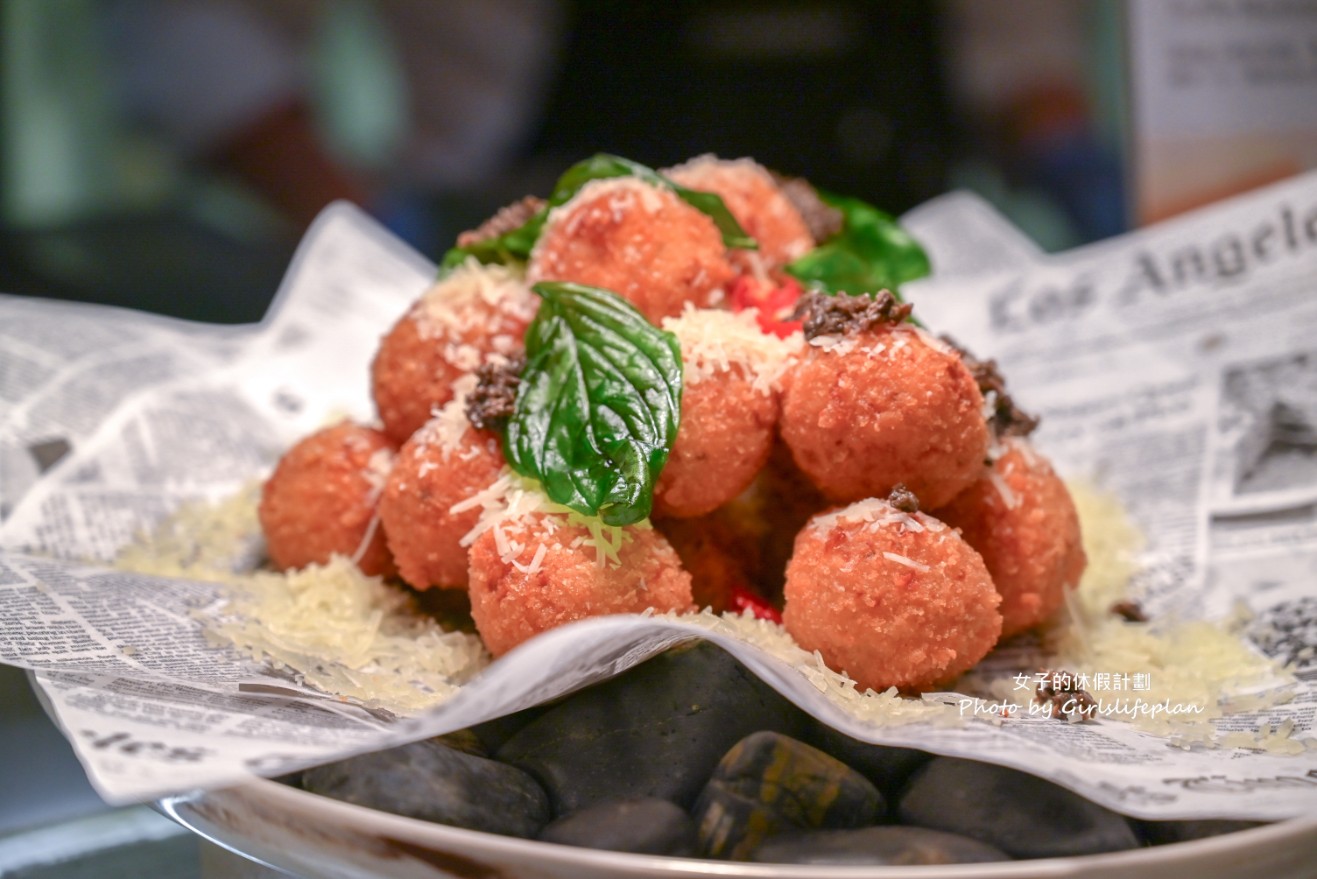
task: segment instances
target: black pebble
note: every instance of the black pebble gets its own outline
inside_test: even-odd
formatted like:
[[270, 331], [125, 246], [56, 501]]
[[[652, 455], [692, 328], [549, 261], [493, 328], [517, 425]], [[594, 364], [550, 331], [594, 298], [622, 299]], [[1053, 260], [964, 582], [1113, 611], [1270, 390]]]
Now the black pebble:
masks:
[[858, 772], [810, 745], [776, 733], [758, 731], [735, 745], [718, 765], [698, 799], [692, 813], [698, 827], [701, 852], [710, 857], [743, 860], [770, 835], [789, 830], [825, 828], [851, 828], [871, 825], [882, 817], [886, 807], [881, 793]]
[[427, 740], [307, 770], [303, 775], [303, 786], [308, 791], [359, 805], [443, 824], [530, 839], [550, 819], [547, 797], [536, 781], [521, 770]]
[[617, 677], [568, 697], [507, 739], [495, 756], [534, 775], [549, 793], [555, 815], [565, 815], [604, 800], [657, 797], [688, 808], [725, 751], [747, 734], [762, 729], [793, 733], [804, 728], [805, 715], [716, 646], [703, 642], [692, 646], [670, 650]]
[[1136, 821], [1135, 825], [1143, 839], [1152, 845], [1160, 845], [1192, 841], [1263, 826], [1265, 822], [1233, 820], [1207, 819], [1203, 820], [1160, 821]]
[[468, 728], [469, 733], [479, 742], [487, 755], [493, 755], [512, 735], [549, 710], [549, 706], [536, 706], [480, 723]]
[[554, 843], [612, 851], [684, 857], [694, 856], [696, 852], [696, 835], [694, 823], [686, 812], [670, 801], [653, 798], [604, 801], [555, 820], [541, 830], [538, 839]]
[[896, 826], [876, 826], [849, 830], [824, 830], [787, 834], [771, 838], [753, 852], [750, 859], [755, 862], [847, 866], [904, 866], [994, 862], [1011, 860], [1005, 853], [994, 847], [963, 836], [924, 828]]
[[1012, 769], [974, 761], [937, 756], [914, 773], [899, 803], [899, 822], [965, 835], [997, 847], [1016, 858], [1036, 858], [1084, 855], [1138, 848], [1141, 843], [1124, 817], [1046, 780]]
[[910, 748], [875, 745], [855, 739], [820, 722], [816, 722], [808, 741], [815, 746], [848, 765], [868, 778], [884, 795], [888, 800], [894, 801], [913, 772], [933, 756], [924, 751]]

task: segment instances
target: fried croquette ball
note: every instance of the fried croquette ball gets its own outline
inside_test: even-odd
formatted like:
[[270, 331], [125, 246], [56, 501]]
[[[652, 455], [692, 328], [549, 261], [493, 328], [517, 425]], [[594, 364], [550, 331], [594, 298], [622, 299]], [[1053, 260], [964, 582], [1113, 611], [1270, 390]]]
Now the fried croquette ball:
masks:
[[467, 548], [461, 541], [475, 526], [481, 514], [480, 506], [467, 501], [490, 486], [501, 476], [504, 464], [499, 438], [493, 432], [477, 430], [469, 425], [462, 410], [464, 401], [460, 398], [449, 403], [403, 445], [385, 485], [380, 504], [381, 523], [400, 575], [412, 587], [423, 590], [432, 587], [465, 588], [468, 576]]
[[297, 569], [312, 564], [324, 564], [335, 554], [352, 558], [367, 575], [392, 575], [395, 567], [376, 519], [377, 505], [387, 476], [395, 461], [396, 445], [379, 430], [345, 421], [317, 432], [296, 443], [284, 455], [264, 485], [258, 513], [272, 563], [281, 570]]
[[759, 586], [770, 596], [781, 597], [786, 565], [790, 558], [795, 538], [812, 517], [824, 512], [832, 506], [796, 465], [789, 450], [778, 435], [775, 439], [767, 464], [747, 494], [751, 500], [762, 531], [757, 557], [760, 561], [757, 571]]
[[521, 279], [510, 269], [496, 265], [482, 266], [472, 260], [457, 268], [427, 291], [385, 335], [372, 364], [372, 394], [385, 431], [400, 446], [432, 416], [433, 412], [453, 398], [453, 384], [492, 356], [510, 358], [522, 352], [524, 332], [538, 309], [538, 300]]
[[677, 318], [664, 319], [662, 328], [676, 335], [681, 346], [684, 378], [679, 431], [667, 462], [656, 484], [654, 510], [660, 516], [687, 517], [708, 514], [747, 489], [769, 457], [778, 415], [778, 385], [791, 360], [800, 348], [798, 336], [792, 343], [760, 332], [751, 313], [688, 308]]
[[930, 510], [946, 504], [980, 475], [990, 442], [982, 397], [974, 379], [955, 351], [912, 326], [903, 325], [883, 325], [840, 336], [819, 336], [811, 340], [808, 352], [786, 376], [779, 429], [798, 466], [830, 500], [843, 503], [886, 495], [898, 484], [904, 484], [917, 496], [922, 507]]
[[721, 509], [710, 515], [690, 518], [655, 519], [652, 524], [666, 538], [678, 555], [684, 569], [691, 574], [693, 600], [697, 608], [709, 608], [718, 614], [730, 609], [736, 587], [748, 588], [753, 582], [750, 572], [751, 560], [747, 558], [747, 550], [753, 552], [753, 546], [746, 546], [726, 520]]
[[902, 512], [883, 499], [868, 499], [816, 517], [799, 533], [786, 572], [784, 626], [805, 651], [818, 650], [829, 667], [847, 672], [861, 687], [881, 691], [892, 686], [913, 692], [945, 683], [969, 669], [992, 649], [1001, 633], [1000, 599], [981, 557], [952, 529], [926, 514]]
[[1065, 590], [1076, 586], [1086, 564], [1078, 515], [1067, 488], [1048, 463], [1023, 439], [1006, 439], [1003, 453], [994, 462], [990, 470], [950, 503], [933, 514], [948, 524], [960, 529], [965, 540], [980, 553], [1002, 599], [1003, 637], [1027, 630], [1049, 619], [1064, 602]]
[[720, 299], [734, 274], [717, 227], [710, 218], [672, 193], [630, 177], [590, 181], [569, 201], [551, 211], [529, 259], [527, 274], [531, 283], [550, 280], [576, 282], [611, 290], [629, 301], [653, 323], [680, 313], [686, 302], [705, 307]]
[[684, 612], [693, 609], [690, 575], [684, 570], [675, 551], [659, 532], [648, 527], [604, 528], [618, 542], [601, 556], [590, 529], [556, 513], [530, 513], [501, 521], [480, 534], [470, 548], [470, 594], [472, 618], [489, 652], [497, 657], [539, 633], [575, 620], [611, 614], [638, 613], [648, 609]]
[[799, 211], [783, 193], [770, 173], [762, 166], [750, 159], [724, 160], [706, 154], [663, 172], [670, 179], [688, 189], [711, 192], [720, 196], [731, 213], [746, 232], [758, 242], [758, 250], [733, 250], [729, 258], [743, 270], [751, 270], [751, 261], [758, 260], [762, 269], [776, 269], [802, 256], [815, 246], [814, 238]]

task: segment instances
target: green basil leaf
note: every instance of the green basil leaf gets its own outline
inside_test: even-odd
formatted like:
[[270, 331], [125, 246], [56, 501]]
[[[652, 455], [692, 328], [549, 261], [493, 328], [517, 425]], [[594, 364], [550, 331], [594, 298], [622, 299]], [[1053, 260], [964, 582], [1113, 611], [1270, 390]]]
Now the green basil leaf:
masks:
[[480, 262], [486, 264], [495, 263], [504, 265], [527, 260], [544, 224], [548, 212], [547, 208], [537, 212], [525, 224], [502, 235], [482, 240], [463, 247], [453, 247], [445, 254], [440, 266], [441, 274], [450, 270], [473, 256]]
[[576, 164], [561, 177], [549, 201], [551, 205], [562, 204], [575, 195], [584, 184], [592, 180], [626, 176], [633, 176], [653, 186], [670, 190], [683, 200], [711, 218], [719, 230], [726, 247], [742, 249], [757, 249], [757, 242], [746, 233], [727, 208], [721, 197], [713, 193], [691, 190], [675, 183], [649, 167], [625, 158], [607, 154], [598, 154]]
[[823, 201], [842, 212], [844, 219], [842, 231], [815, 249], [787, 265], [785, 271], [807, 284], [831, 293], [866, 294], [871, 296], [886, 288], [899, 297], [900, 284], [929, 275], [931, 268], [929, 259], [922, 247], [889, 215], [860, 200], [819, 192]]
[[727, 208], [721, 197], [713, 193], [694, 191], [678, 185], [647, 166], [621, 157], [605, 154], [598, 154], [574, 164], [558, 180], [545, 206], [523, 225], [500, 236], [449, 250], [441, 264], [441, 270], [450, 270], [471, 255], [483, 263], [506, 263], [527, 260], [551, 209], [567, 202], [589, 181], [619, 177], [634, 176], [651, 185], [672, 191], [680, 198], [710, 217], [718, 228], [726, 247], [757, 250], [757, 242], [745, 232]]
[[654, 487], [678, 432], [682, 386], [681, 351], [674, 335], [655, 328], [631, 304], [610, 291], [568, 282], [542, 282], [531, 288], [544, 300], [526, 335], [527, 364], [522, 373], [514, 411], [504, 438], [505, 455], [513, 471], [540, 481], [550, 499], [586, 515], [597, 515], [608, 525], [627, 525], [647, 518], [652, 507]]

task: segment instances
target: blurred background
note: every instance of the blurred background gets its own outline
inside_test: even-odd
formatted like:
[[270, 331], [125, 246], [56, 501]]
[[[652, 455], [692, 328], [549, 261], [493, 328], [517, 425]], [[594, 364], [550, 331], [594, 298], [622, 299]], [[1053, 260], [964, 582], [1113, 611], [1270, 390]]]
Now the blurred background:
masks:
[[[670, 0], [662, 4], [571, 0], [0, 0], [0, 292], [122, 305], [198, 320], [239, 323], [262, 317], [301, 234], [322, 206], [342, 197], [357, 202], [421, 252], [437, 260], [460, 232], [525, 194], [545, 194], [566, 166], [597, 151], [614, 152], [658, 168], [703, 153], [754, 157], [768, 166], [899, 213], [953, 188], [978, 192], [1048, 252], [1094, 241], [1317, 165], [1317, 1], [1143, 0], [923, 0]], [[0, 669], [0, 821], [0, 874], [5, 874], [6, 832], [96, 814], [103, 808], [15, 668]], [[182, 859], [179, 876], [195, 873], [195, 859]]]
[[1017, 0], [1008, 4], [953, 0], [673, 0], [660, 4], [584, 0], [0, 0], [0, 291], [123, 304], [201, 320], [245, 323], [261, 317], [300, 234], [322, 206], [339, 197], [356, 201], [431, 258], [503, 204], [548, 190], [561, 169], [594, 152], [614, 152], [659, 168], [704, 153], [743, 156], [899, 213], [952, 188], [980, 193], [1049, 252], [1088, 242], [1317, 166], [1317, 0]]
[[705, 152], [753, 158], [898, 213], [951, 188], [970, 188], [987, 196], [1049, 250], [1103, 237], [1125, 229], [1122, 4], [1097, 0], [1017, 3], [685, 0], [656, 4], [575, 0], [430, 0], [3, 0], [0, 291], [123, 304], [201, 320], [241, 322], [260, 318], [300, 234], [321, 206], [336, 198], [353, 199], [431, 258], [503, 204], [530, 193], [545, 194], [561, 169], [596, 151], [614, 152], [659, 168]]

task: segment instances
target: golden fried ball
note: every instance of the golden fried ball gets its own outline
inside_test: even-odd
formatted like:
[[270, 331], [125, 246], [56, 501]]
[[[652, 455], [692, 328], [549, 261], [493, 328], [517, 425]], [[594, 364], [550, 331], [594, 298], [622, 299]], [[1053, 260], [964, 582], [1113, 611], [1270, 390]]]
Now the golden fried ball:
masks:
[[653, 519], [653, 525], [668, 541], [677, 553], [685, 570], [691, 574], [693, 599], [697, 608], [711, 608], [716, 614], [731, 609], [735, 589], [755, 589], [752, 571], [756, 546], [753, 541], [744, 540], [745, 534], [728, 515], [729, 507], [724, 507], [709, 515], [689, 518]]
[[591, 541], [591, 530], [558, 514], [532, 513], [503, 521], [483, 532], [471, 546], [469, 596], [475, 625], [490, 652], [497, 657], [535, 635], [568, 622], [607, 614], [636, 613], [652, 608], [660, 612], [693, 610], [691, 580], [670, 544], [653, 528], [632, 526], [622, 530], [623, 539], [614, 559], [601, 561]]
[[655, 513], [660, 516], [683, 517], [706, 515], [746, 490], [767, 461], [773, 442], [779, 407], [780, 382], [804, 343], [798, 334], [789, 340], [762, 333], [752, 313], [687, 307], [678, 318], [664, 318], [662, 328], [676, 336], [682, 353], [684, 383], [679, 432], [655, 490]]
[[380, 501], [380, 520], [401, 577], [417, 590], [431, 587], [464, 588], [467, 584], [468, 570], [467, 547], [461, 545], [462, 538], [474, 528], [482, 512], [479, 504], [452, 510], [496, 482], [505, 466], [499, 439], [493, 432], [476, 430], [465, 421], [460, 400], [451, 402], [402, 446]]
[[737, 367], [686, 385], [683, 391], [680, 426], [676, 440], [655, 488], [654, 509], [656, 515], [679, 517], [700, 516], [711, 512], [744, 491], [767, 461], [773, 439], [778, 410], [776, 393], [755, 390], [752, 379]]
[[345, 421], [317, 432], [299, 441], [287, 451], [263, 487], [258, 513], [272, 563], [281, 570], [296, 569], [311, 564], [324, 564], [335, 554], [352, 557], [363, 572], [370, 575], [391, 575], [395, 567], [375, 518], [381, 490], [394, 461], [396, 445], [381, 431]]
[[1031, 628], [1049, 619], [1064, 602], [1065, 590], [1076, 586], [1086, 565], [1077, 512], [1066, 487], [1047, 461], [1022, 439], [1007, 439], [1004, 450], [987, 473], [934, 515], [961, 531], [966, 541], [980, 553], [1002, 598], [1003, 638]]
[[725, 160], [710, 156], [701, 156], [663, 172], [673, 181], [689, 189], [716, 193], [742, 227], [759, 245], [756, 251], [733, 250], [729, 258], [743, 270], [750, 270], [750, 261], [758, 259], [763, 269], [776, 269], [802, 256], [814, 247], [813, 237], [798, 210], [782, 192], [770, 173], [762, 166], [750, 159]]
[[521, 352], [525, 331], [538, 308], [538, 299], [513, 270], [499, 266], [480, 266], [473, 261], [459, 267], [432, 287], [399, 320], [383, 338], [371, 367], [373, 397], [385, 431], [400, 446], [432, 416], [433, 412], [453, 398], [453, 383], [492, 356], [511, 357]]
[[744, 497], [754, 512], [760, 528], [757, 576], [760, 587], [770, 596], [781, 597], [786, 565], [790, 558], [795, 538], [811, 518], [827, 510], [831, 505], [796, 465], [789, 450], [779, 436], [774, 441], [768, 463]]
[[869, 497], [885, 497], [898, 483], [908, 486], [926, 510], [942, 506], [971, 484], [981, 473], [989, 442], [982, 397], [974, 379], [955, 351], [908, 325], [880, 327], [837, 338], [822, 336], [812, 341], [807, 354], [786, 378], [779, 429], [798, 466], [825, 495], [835, 502], [849, 502]]
[[551, 211], [529, 260], [527, 275], [532, 283], [545, 280], [568, 281], [609, 289], [629, 301], [652, 322], [680, 313], [686, 302], [705, 307], [719, 298], [734, 275], [718, 230], [710, 218], [665, 189], [656, 188], [631, 176], [589, 182], [569, 201]]
[[784, 626], [804, 650], [818, 650], [829, 667], [847, 672], [861, 688], [923, 690], [946, 682], [969, 669], [995, 646], [1001, 631], [1000, 599], [982, 559], [955, 531], [928, 515], [903, 513], [884, 500], [869, 499], [812, 519], [798, 536], [786, 572]]

